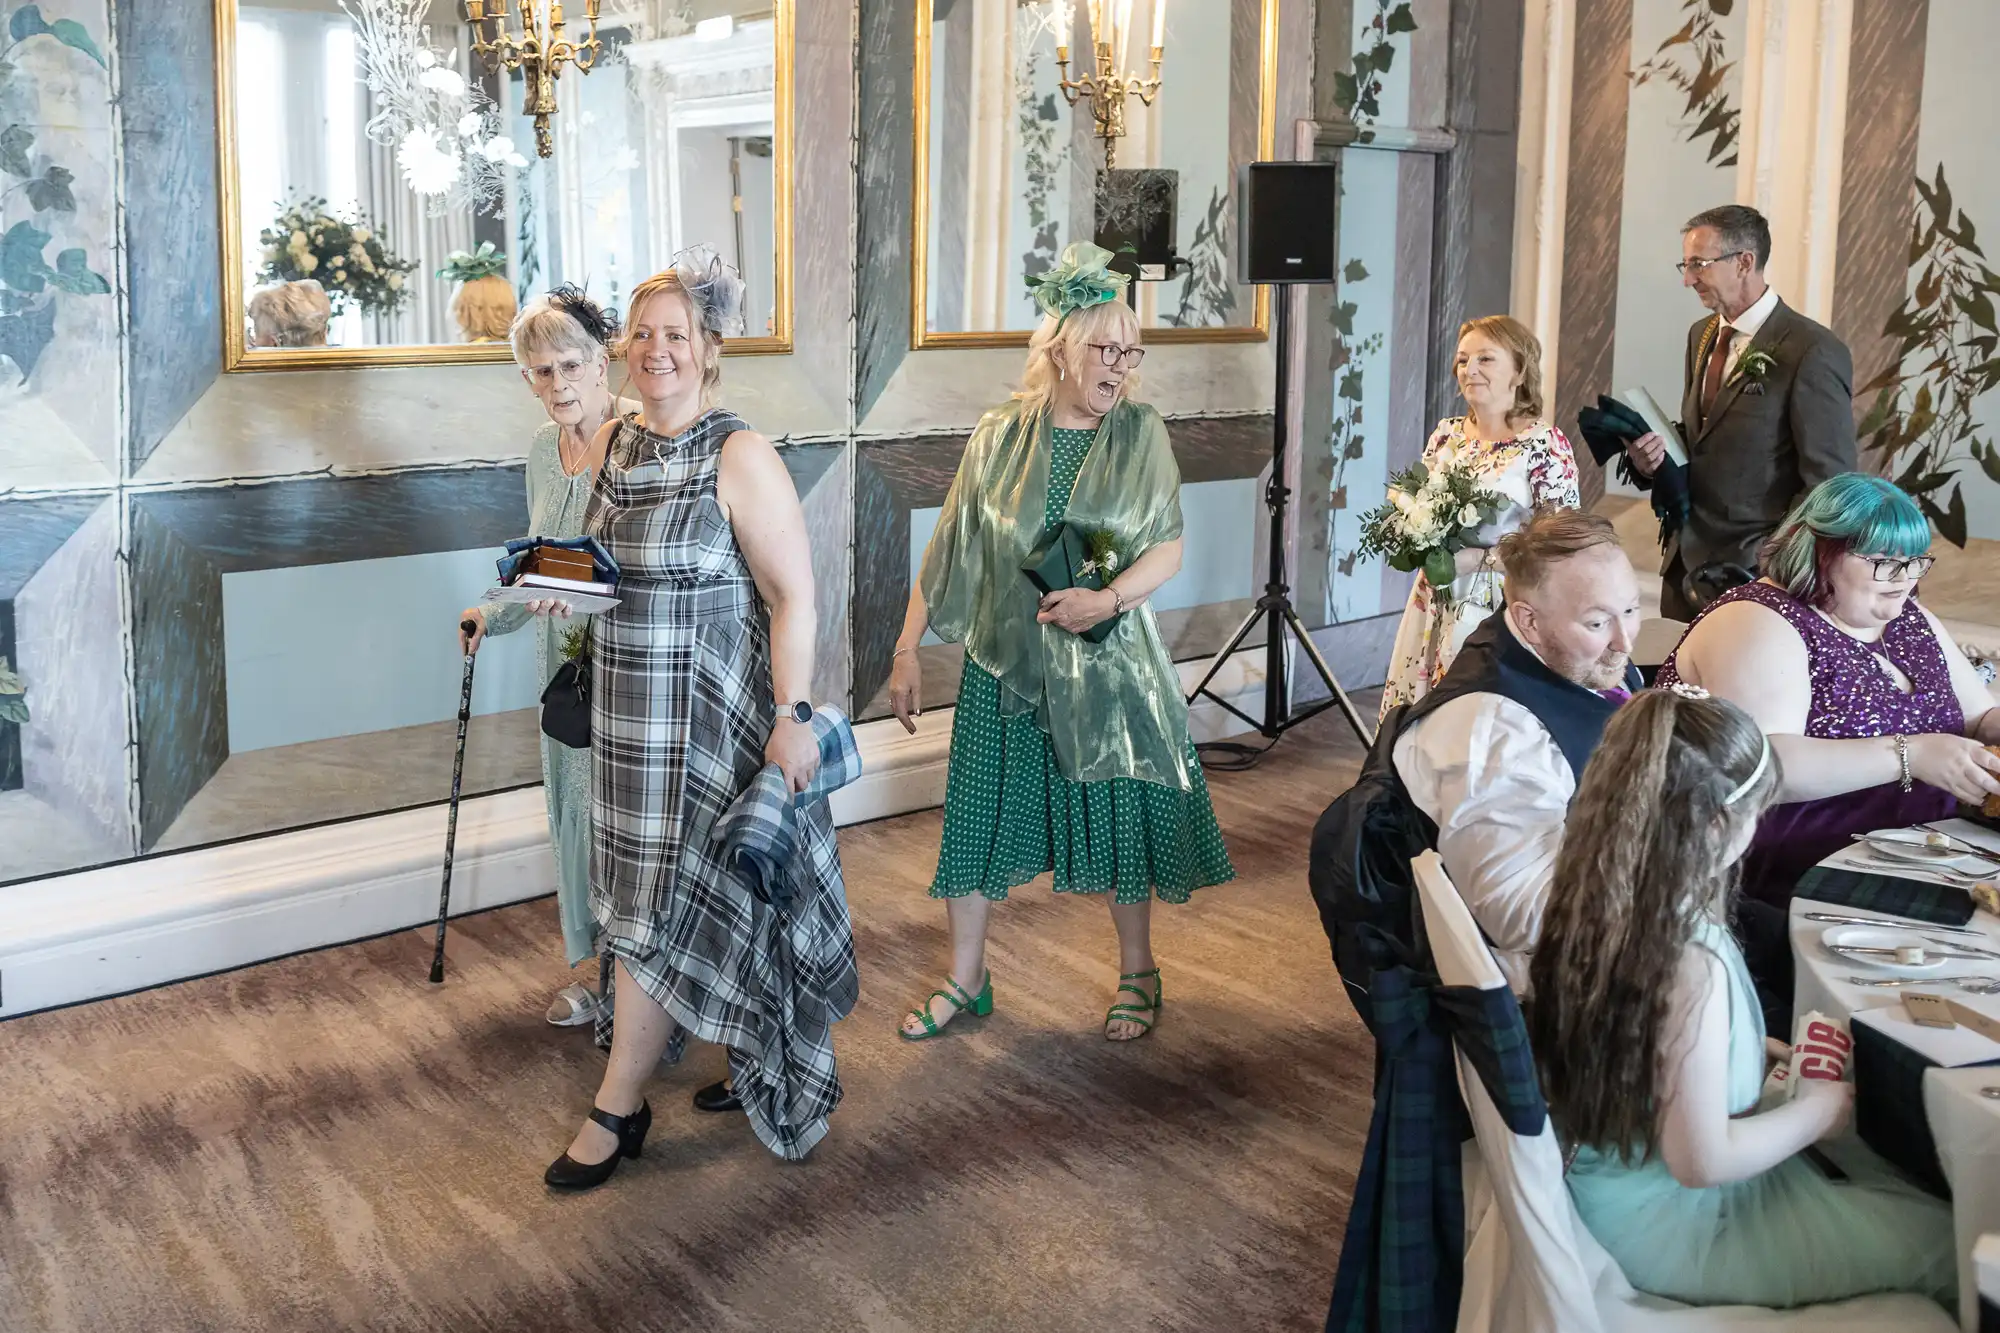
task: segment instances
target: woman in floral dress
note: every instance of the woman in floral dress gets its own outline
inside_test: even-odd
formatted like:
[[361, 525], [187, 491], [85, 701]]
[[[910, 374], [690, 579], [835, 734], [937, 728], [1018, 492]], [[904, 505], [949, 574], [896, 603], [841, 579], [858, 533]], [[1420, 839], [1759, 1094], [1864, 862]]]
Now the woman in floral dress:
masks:
[[1541, 419], [1540, 342], [1526, 326], [1508, 316], [1487, 316], [1462, 325], [1453, 369], [1469, 412], [1440, 422], [1421, 456], [1426, 467], [1454, 464], [1474, 470], [1485, 488], [1499, 493], [1511, 503], [1480, 532], [1478, 544], [1457, 553], [1457, 576], [1444, 596], [1419, 572], [1397, 633], [1382, 700], [1382, 712], [1421, 699], [1444, 674], [1468, 635], [1501, 604], [1502, 579], [1495, 550], [1501, 537], [1522, 525], [1535, 507], [1579, 507], [1580, 493], [1572, 448], [1562, 432]]
[[[1159, 413], [1130, 399], [1142, 353], [1138, 320], [1117, 294], [1125, 278], [1108, 272], [1109, 251], [1078, 243], [1038, 283], [1037, 298], [1047, 315], [1031, 340], [1023, 393], [985, 415], [968, 445], [911, 597], [890, 683], [891, 706], [907, 729], [921, 707], [917, 647], [926, 629], [966, 645], [966, 663], [954, 716], [941, 853], [930, 895], [947, 900], [953, 962], [944, 986], [905, 1018], [901, 1031], [910, 1040], [930, 1038], [965, 1011], [990, 1013], [994, 996], [983, 953], [991, 908], [1017, 886], [1053, 871], [1055, 891], [1107, 894], [1120, 949], [1120, 978], [1102, 1030], [1110, 1041], [1133, 1040], [1152, 1030], [1163, 996], [1149, 937], [1152, 901], [1185, 902], [1194, 890], [1234, 877], [1189, 735], [1178, 676], [1146, 601], [1180, 566], [1179, 472]], [[1067, 588], [1039, 596], [1022, 571], [1036, 547], [1065, 523], [1108, 536], [1111, 575], [1103, 589]], [[1101, 643], [1084, 635], [1115, 618]]]

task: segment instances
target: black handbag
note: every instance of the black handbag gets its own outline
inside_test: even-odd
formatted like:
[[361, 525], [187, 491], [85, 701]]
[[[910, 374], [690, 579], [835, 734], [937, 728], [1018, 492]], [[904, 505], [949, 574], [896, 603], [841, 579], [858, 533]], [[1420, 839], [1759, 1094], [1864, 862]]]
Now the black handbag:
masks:
[[569, 748], [588, 749], [591, 743], [591, 712], [592, 674], [589, 646], [587, 639], [585, 650], [577, 656], [562, 663], [541, 695], [541, 728], [544, 734]]

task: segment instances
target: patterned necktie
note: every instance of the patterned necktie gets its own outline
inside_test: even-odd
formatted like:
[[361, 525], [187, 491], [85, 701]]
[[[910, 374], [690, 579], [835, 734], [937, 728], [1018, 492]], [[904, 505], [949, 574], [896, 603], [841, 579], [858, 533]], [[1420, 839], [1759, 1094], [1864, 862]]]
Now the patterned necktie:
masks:
[[1712, 345], [1704, 373], [1700, 404], [1703, 424], [1708, 422], [1723, 383], [1725, 366], [1735, 331], [1727, 322], [1721, 322]]

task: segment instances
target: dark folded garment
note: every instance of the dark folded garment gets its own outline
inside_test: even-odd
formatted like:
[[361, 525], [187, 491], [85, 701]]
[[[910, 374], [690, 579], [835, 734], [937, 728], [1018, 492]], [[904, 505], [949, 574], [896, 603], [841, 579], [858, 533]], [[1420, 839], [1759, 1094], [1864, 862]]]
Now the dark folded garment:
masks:
[[1586, 406], [1579, 411], [1578, 427], [1596, 462], [1607, 468], [1615, 462], [1620, 476], [1629, 484], [1650, 494], [1651, 504], [1659, 523], [1660, 548], [1665, 551], [1687, 520], [1690, 505], [1686, 469], [1671, 459], [1665, 459], [1651, 478], [1641, 475], [1633, 466], [1624, 446], [1649, 432], [1650, 428], [1635, 410], [1608, 395], [1599, 395], [1596, 407]]
[[[1093, 591], [1102, 590], [1107, 581], [1092, 563], [1085, 535], [1073, 525], [1065, 522], [1047, 535], [1030, 554], [1022, 569], [1024, 574], [1043, 595], [1078, 586]], [[1115, 615], [1082, 632], [1081, 637], [1094, 644], [1102, 643], [1112, 632], [1122, 615]]]
[[1796, 897], [1941, 925], [1961, 926], [1970, 920], [1975, 910], [1969, 895], [1963, 890], [1930, 882], [1823, 866], [1818, 866], [1801, 877], [1793, 891]]

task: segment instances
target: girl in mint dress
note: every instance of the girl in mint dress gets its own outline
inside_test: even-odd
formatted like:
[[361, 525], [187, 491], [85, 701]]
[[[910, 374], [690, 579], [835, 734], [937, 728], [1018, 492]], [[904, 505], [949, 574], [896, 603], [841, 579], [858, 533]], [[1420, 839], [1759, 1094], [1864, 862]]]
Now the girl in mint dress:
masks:
[[1767, 1066], [1763, 1017], [1742, 953], [1724, 923], [1736, 867], [1777, 784], [1776, 759], [1749, 715], [1693, 686], [1643, 692], [1617, 713], [1582, 776], [1532, 965], [1533, 999], [1526, 1015], [1551, 1114], [1571, 1152], [1567, 1183], [1584, 1224], [1639, 1290], [1687, 1304], [1793, 1307], [1894, 1290], [1931, 1295], [1949, 1308], [1957, 1301], [1956, 1253], [1950, 1212], [1851, 1138], [1827, 1145], [1851, 1180], [1836, 1185], [1801, 1150], [1843, 1136], [1852, 1112], [1852, 1084], [1798, 1079], [1789, 1096], [1759, 1107]]
[[[1186, 902], [1195, 889], [1231, 880], [1233, 873], [1188, 733], [1179, 677], [1145, 600], [1179, 569], [1181, 525], [1178, 472], [1160, 415], [1129, 398], [1142, 352], [1136, 317], [1116, 296], [1124, 279], [1105, 270], [1108, 252], [1078, 244], [1039, 283], [1037, 295], [1049, 315], [1032, 339], [1023, 394], [986, 415], [970, 440], [911, 597], [890, 683], [891, 706], [911, 731], [921, 703], [916, 648], [926, 629], [965, 645], [966, 661], [953, 723], [941, 852], [930, 895], [947, 900], [954, 954], [949, 976], [901, 1026], [906, 1039], [925, 1040], [965, 1011], [984, 1016], [995, 1002], [983, 950], [991, 907], [1016, 887], [1052, 871], [1056, 891], [1107, 894], [1119, 945], [1119, 974], [1103, 1035], [1120, 1042], [1146, 1035], [1157, 1021], [1164, 996], [1149, 937], [1152, 901]], [[1106, 586], [1038, 593], [1022, 571], [1034, 550], [1066, 524], [1089, 537]]]

